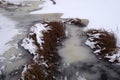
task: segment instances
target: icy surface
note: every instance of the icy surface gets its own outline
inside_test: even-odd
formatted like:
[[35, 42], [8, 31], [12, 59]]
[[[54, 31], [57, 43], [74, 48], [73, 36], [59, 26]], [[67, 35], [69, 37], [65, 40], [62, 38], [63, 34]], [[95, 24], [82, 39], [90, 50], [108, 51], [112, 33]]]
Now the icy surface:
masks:
[[[9, 3], [19, 4], [25, 1], [40, 1], [38, 0], [3, 0]], [[1, 1], [2, 0], [0, 0], [0, 1]]]
[[18, 34], [18, 30], [16, 29], [15, 29], [17, 22], [11, 20], [0, 14], [0, 29], [1, 27], [0, 32], [0, 55], [4, 55], [2, 54], [13, 46], [7, 44], [8, 42], [12, 40], [13, 37], [17, 34]]
[[23, 0], [4, 0], [9, 3], [9, 2], [12, 3], [16, 4], [20, 4]]

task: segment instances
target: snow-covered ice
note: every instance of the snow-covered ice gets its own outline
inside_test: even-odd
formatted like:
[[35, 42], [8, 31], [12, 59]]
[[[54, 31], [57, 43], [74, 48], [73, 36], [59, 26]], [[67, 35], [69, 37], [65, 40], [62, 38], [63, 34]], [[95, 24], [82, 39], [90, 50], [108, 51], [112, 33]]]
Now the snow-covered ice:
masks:
[[12, 47], [11, 45], [7, 44], [8, 42], [12, 40], [13, 37], [17, 34], [18, 34], [18, 29], [15, 29], [17, 22], [13, 21], [10, 19], [0, 14], [0, 28], [1, 26], [0, 33], [0, 55], [3, 55], [3, 53]]

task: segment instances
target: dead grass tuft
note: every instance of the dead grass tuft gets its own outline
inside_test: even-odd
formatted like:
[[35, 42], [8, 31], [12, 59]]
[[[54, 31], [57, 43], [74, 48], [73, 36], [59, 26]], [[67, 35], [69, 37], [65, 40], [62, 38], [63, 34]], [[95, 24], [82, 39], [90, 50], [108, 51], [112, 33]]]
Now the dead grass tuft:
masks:
[[48, 24], [47, 27], [48, 25], [51, 29], [46, 32], [43, 32], [44, 37], [43, 38], [44, 42], [43, 45], [43, 49], [40, 48], [39, 44], [38, 44], [36, 39], [36, 35], [34, 34], [30, 36], [28, 34], [28, 38], [32, 38], [34, 40], [34, 44], [38, 47], [38, 50], [35, 52], [37, 52], [37, 56], [33, 62], [31, 65], [31, 63], [27, 65], [32, 66], [32, 68], [30, 68], [28, 67], [27, 71], [26, 71], [22, 74], [24, 74], [24, 79], [27, 80], [55, 80], [54, 76], [58, 73], [59, 73], [58, 68], [59, 62], [60, 64], [59, 60], [60, 58], [58, 54], [57, 55], [56, 47], [64, 37], [65, 35], [64, 24], [61, 22], [45, 22], [42, 24]]
[[55, 0], [49, 0], [52, 1], [52, 2], [55, 6], [56, 3]]
[[[117, 41], [115, 35], [113, 33], [103, 30], [90, 29], [89, 31], [88, 29], [87, 33], [86, 31], [88, 39], [92, 41], [90, 42], [95, 42], [96, 44], [95, 43], [95, 48], [91, 49], [95, 52], [96, 50], [100, 50], [101, 51], [97, 53], [99, 57], [100, 56], [103, 60], [109, 61], [109, 59], [104, 56], [109, 55], [110, 55], [110, 56], [117, 53], [118, 49], [117, 45], [116, 47]], [[99, 37], [100, 38], [98, 38], [94, 36], [92, 36], [96, 34], [100, 34]], [[115, 60], [114, 62], [119, 62]]]
[[77, 18], [69, 18], [71, 19], [66, 19], [65, 22], [66, 23], [74, 25], [81, 27], [85, 27], [87, 26], [83, 23], [82, 23], [81, 19]]

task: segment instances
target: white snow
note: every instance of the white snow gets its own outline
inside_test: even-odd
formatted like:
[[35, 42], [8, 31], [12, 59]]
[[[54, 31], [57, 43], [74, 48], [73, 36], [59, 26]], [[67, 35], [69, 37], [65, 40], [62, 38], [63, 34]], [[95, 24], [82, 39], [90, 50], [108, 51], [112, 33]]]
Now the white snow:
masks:
[[[91, 37], [98, 38], [99, 38], [101, 34], [99, 33], [95, 33], [97, 34], [86, 34], [89, 35]], [[93, 38], [91, 38], [91, 39], [92, 39]]]
[[[90, 33], [86, 34], [90, 37], [86, 40], [85, 44], [87, 45], [92, 49], [93, 49], [95, 48], [95, 44], [99, 43], [97, 41], [95, 42], [93, 41], [95, 37], [96, 38], [100, 38], [101, 33], [100, 35], [100, 33], [92, 34], [88, 34]], [[95, 53], [99, 53], [101, 51], [101, 47], [100, 50], [97, 50], [93, 52]]]
[[114, 55], [110, 56], [106, 55], [108, 56], [105, 57], [111, 59], [108, 61], [113, 62], [116, 60], [117, 56], [115, 53]]
[[101, 49], [97, 49], [99, 50], [95, 50], [94, 53], [100, 53]]
[[17, 24], [17, 22], [13, 21], [6, 17], [0, 14], [0, 28], [1, 26], [0, 33], [0, 55], [3, 55], [3, 53], [12, 47], [11, 45], [7, 44], [8, 42], [12, 40], [13, 37], [17, 34], [18, 34], [18, 30], [16, 29], [15, 28]]
[[[99, 33], [92, 34], [88, 33], [86, 34], [89, 36], [85, 43], [85, 44], [91, 48], [92, 49], [96, 48], [95, 47], [95, 44], [99, 43], [97, 41], [95, 42], [94, 40], [95, 38], [99, 39], [101, 34]], [[101, 50], [101, 46], [100, 49], [93, 52], [94, 53], [96, 54], [100, 52]]]
[[96, 43], [89, 40], [88, 40], [84, 43], [87, 45], [91, 48], [93, 48], [91, 49], [95, 48], [95, 45]]
[[[29, 35], [33, 35], [36, 34], [36, 38], [37, 42], [40, 46], [41, 50], [42, 48], [43, 50], [42, 43], [44, 43], [43, 38], [43, 32], [48, 32], [46, 31], [51, 29], [46, 25], [48, 24], [37, 23], [30, 28], [30, 31]], [[34, 40], [29, 37], [25, 38], [24, 38], [21, 45], [22, 46], [26, 49], [32, 54], [36, 55], [37, 47], [34, 43]], [[45, 27], [46, 26], [48, 27]]]
[[[28, 68], [27, 65], [25, 65], [23, 70], [22, 73], [22, 77], [21, 78], [25, 77], [24, 76], [25, 71], [26, 72]], [[22, 80], [24, 80], [23, 78]]]
[[36, 37], [37, 41], [40, 45], [42, 48], [42, 43], [44, 43], [43, 39], [42, 41], [43, 33], [41, 32], [47, 32], [47, 30], [51, 29], [48, 27], [44, 27], [48, 24], [44, 24], [44, 25], [40, 23], [37, 24], [36, 24], [29, 30], [31, 31], [30, 35], [35, 34], [36, 34]]
[[35, 42], [33, 40], [28, 38], [24, 38], [21, 45], [22, 46], [30, 52], [30, 53], [35, 55], [36, 53], [37, 48], [34, 44], [33, 42]]
[[[32, 66], [30, 65], [25, 65], [23, 71], [22, 72], [22, 76], [24, 76], [24, 74], [27, 70], [28, 69], [32, 69]], [[24, 80], [24, 79], [23, 78], [23, 80]]]

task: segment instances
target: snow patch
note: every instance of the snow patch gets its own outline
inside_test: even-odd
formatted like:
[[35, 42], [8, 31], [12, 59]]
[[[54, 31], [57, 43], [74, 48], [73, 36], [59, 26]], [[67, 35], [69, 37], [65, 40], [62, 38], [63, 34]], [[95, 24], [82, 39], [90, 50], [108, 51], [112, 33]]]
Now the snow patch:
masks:
[[42, 41], [43, 36], [43, 32], [48, 32], [46, 31], [51, 29], [48, 27], [44, 27], [48, 25], [47, 24], [43, 24], [39, 23], [37, 24], [35, 24], [30, 30], [31, 34], [30, 32], [30, 35], [35, 34], [36, 34], [37, 44], [38, 42], [42, 49], [42, 43], [44, 43], [43, 39]]
[[110, 62], [115, 62], [113, 61], [118, 60], [119, 64], [120, 62], [120, 51], [117, 52], [119, 53], [114, 54], [109, 56], [109, 55], [104, 56], [109, 59]]
[[92, 43], [89, 39], [84, 43], [93, 49], [95, 48], [95, 44], [97, 43], [93, 42]]
[[90, 34], [88, 33], [87, 35], [94, 38], [100, 38], [101, 33], [100, 35], [100, 33]]
[[[50, 30], [49, 26], [46, 25], [48, 24], [37, 23], [31, 27], [30, 30], [29, 36], [33, 36], [35, 33], [36, 36], [35, 37], [37, 41], [37, 42], [40, 46], [41, 49], [43, 49], [42, 43], [43, 44], [44, 43], [43, 38], [43, 32], [48, 32], [46, 31]], [[37, 47], [34, 43], [35, 42], [32, 38], [28, 37], [26, 39], [25, 37], [22, 41], [21, 47], [22, 46], [32, 54], [36, 55]]]
[[37, 48], [33, 43], [34, 41], [33, 40], [28, 38], [24, 38], [21, 45], [22, 46], [32, 54], [34, 54], [35, 56]]

